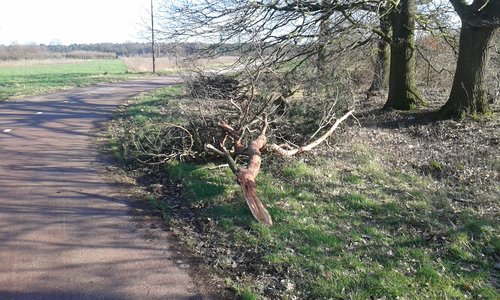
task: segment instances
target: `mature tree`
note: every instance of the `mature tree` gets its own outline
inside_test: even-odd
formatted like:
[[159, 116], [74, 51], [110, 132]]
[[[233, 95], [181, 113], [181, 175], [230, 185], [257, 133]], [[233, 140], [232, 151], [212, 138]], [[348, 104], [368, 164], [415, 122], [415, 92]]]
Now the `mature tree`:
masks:
[[416, 7], [415, 0], [400, 0], [392, 10], [390, 16], [392, 28], [391, 56], [389, 86], [389, 93], [387, 102], [383, 108], [389, 108], [405, 110], [409, 110], [425, 104], [417, 89], [415, 75], [416, 50], [415, 47], [415, 27]]
[[[346, 110], [346, 104], [339, 110], [337, 105], [345, 95], [339, 96], [339, 85], [334, 86], [341, 76], [335, 76], [335, 69], [340, 69], [339, 59], [355, 48], [368, 44], [376, 35], [384, 40], [380, 45], [380, 60], [379, 69], [387, 69], [387, 44], [390, 44], [390, 60], [389, 95], [385, 108], [409, 110], [424, 104], [417, 90], [415, 75], [416, 54], [415, 41], [416, 0], [353, 0], [320, 0], [312, 1], [264, 0], [259, 1], [229, 0], [220, 1], [212, 0], [184, 0], [165, 3], [162, 15], [163, 36], [171, 42], [204, 42], [212, 46], [207, 50], [220, 51], [237, 50], [241, 55], [240, 62], [244, 63], [247, 82], [244, 86], [244, 97], [231, 98], [231, 104], [238, 111], [230, 115], [238, 116], [236, 121], [218, 122], [224, 136], [216, 146], [207, 145], [207, 149], [226, 157], [244, 192], [245, 198], [255, 217], [269, 226], [272, 222], [256, 194], [255, 178], [260, 169], [261, 157], [260, 151], [264, 147], [286, 156], [306, 151], [325, 140], [338, 125], [329, 126], [342, 109]], [[313, 141], [301, 147], [294, 147], [283, 138], [284, 144], [267, 144], [268, 124], [267, 116], [273, 119], [277, 115], [285, 116], [286, 111], [278, 113], [282, 106], [292, 105], [283, 100], [293, 94], [293, 89], [300, 90], [307, 101], [319, 97], [336, 100], [319, 114], [315, 115], [315, 122], [322, 113], [320, 128], [310, 136], [309, 141]], [[260, 135], [245, 146], [242, 138], [262, 118], [264, 122]], [[232, 160], [232, 155], [246, 154], [249, 158], [247, 168], [240, 168]], [[318, 139], [313, 138], [328, 127], [332, 128]], [[337, 121], [342, 121], [353, 113], [350, 111]], [[384, 76], [380, 76], [380, 86], [384, 84]], [[321, 106], [321, 102], [309, 101], [314, 105]], [[279, 128], [275, 120], [271, 120], [275, 127]], [[302, 107], [308, 110], [312, 107]]]
[[469, 5], [465, 0], [450, 0], [461, 20], [462, 24], [460, 35], [459, 52], [455, 74], [452, 87], [449, 98], [445, 105], [441, 109], [439, 114], [443, 117], [461, 117], [468, 115], [484, 114], [490, 111], [487, 99], [487, 92], [484, 84], [485, 72], [489, 57], [489, 48], [490, 42], [494, 36], [499, 31], [500, 25], [500, 0], [475, 0]]

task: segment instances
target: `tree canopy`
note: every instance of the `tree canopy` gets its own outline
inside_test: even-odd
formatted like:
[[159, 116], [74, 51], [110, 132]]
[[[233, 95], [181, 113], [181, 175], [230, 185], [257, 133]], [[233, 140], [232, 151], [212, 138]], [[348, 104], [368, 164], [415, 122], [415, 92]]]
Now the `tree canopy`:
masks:
[[[389, 81], [389, 95], [385, 108], [412, 109], [425, 104], [417, 89], [415, 78], [415, 57], [418, 50], [415, 46], [415, 37], [424, 32], [441, 36], [448, 44], [452, 44], [450, 32], [456, 31], [456, 23], [451, 13], [452, 6], [463, 23], [462, 28], [492, 28], [492, 37], [496, 33], [498, 26], [498, 0], [477, 0], [470, 4], [463, 0], [443, 1], [427, 1], [405, 0], [398, 1], [374, 0], [343, 1], [339, 0], [295, 1], [278, 0], [270, 1], [216, 0], [187, 1], [164, 1], [160, 9], [160, 36], [170, 42], [204, 42], [210, 44], [205, 53], [216, 54], [223, 50], [236, 52], [241, 58], [240, 62], [258, 68], [284, 68], [288, 71], [293, 71], [305, 63], [316, 61], [316, 67], [321, 70], [326, 66], [335, 67], [339, 60], [349, 58], [349, 52], [361, 47], [370, 47], [375, 40], [380, 40], [379, 51], [381, 60], [385, 54], [387, 61], [377, 64], [378, 68], [389, 68], [389, 50], [382, 48], [391, 45], [391, 60], [395, 62], [389, 70], [393, 80], [383, 79], [383, 83]], [[468, 56], [472, 48], [460, 47], [462, 54]], [[488, 109], [468, 109], [467, 111], [477, 113], [487, 112]], [[484, 68], [488, 59], [482, 59], [483, 63], [474, 68]], [[375, 74], [388, 74], [376, 69]], [[487, 48], [489, 44], [489, 39], [483, 44]]]

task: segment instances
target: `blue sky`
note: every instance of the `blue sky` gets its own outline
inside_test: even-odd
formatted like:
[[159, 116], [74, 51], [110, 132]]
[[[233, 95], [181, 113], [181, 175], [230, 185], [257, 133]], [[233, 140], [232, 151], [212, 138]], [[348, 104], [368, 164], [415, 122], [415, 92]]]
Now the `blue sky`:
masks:
[[138, 34], [142, 28], [143, 19], [147, 20], [150, 0], [0, 0], [0, 44], [8, 45], [14, 43], [24, 44], [29, 43], [43, 43], [48, 44], [59, 40], [62, 44], [82, 43], [141, 41]]

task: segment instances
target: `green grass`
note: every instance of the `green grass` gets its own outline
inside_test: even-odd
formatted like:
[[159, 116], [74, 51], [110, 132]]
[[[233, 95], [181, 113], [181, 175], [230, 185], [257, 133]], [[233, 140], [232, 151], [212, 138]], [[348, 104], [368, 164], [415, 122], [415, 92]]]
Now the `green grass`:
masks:
[[[490, 280], [494, 264], [493, 256], [500, 253], [499, 227], [498, 220], [490, 214], [485, 214], [478, 208], [457, 208], [442, 190], [428, 177], [389, 169], [384, 166], [382, 157], [363, 146], [356, 145], [349, 149], [351, 160], [341, 162], [349, 168], [339, 168], [334, 159], [318, 156], [309, 156], [307, 164], [299, 161], [264, 158], [262, 171], [257, 178], [259, 196], [273, 217], [274, 225], [269, 228], [260, 225], [253, 218], [230, 171], [226, 168], [214, 168], [213, 164], [203, 165], [175, 163], [169, 167], [170, 179], [182, 181], [185, 202], [202, 218], [214, 220], [212, 229], [221, 233], [211, 242], [222, 249], [227, 249], [237, 257], [239, 249], [252, 249], [254, 257], [242, 264], [261, 264], [266, 271], [294, 283], [293, 288], [283, 292], [289, 296], [311, 299], [420, 299], [424, 298], [439, 299], [497, 299], [497, 291]], [[170, 123], [172, 116], [161, 116], [159, 107], [169, 104], [182, 92], [177, 88], [157, 91], [128, 107], [124, 115], [138, 124], [152, 119], [157, 121], [166, 118]], [[239, 274], [232, 279], [242, 298], [256, 299], [262, 296], [262, 289], [247, 282], [252, 270], [247, 270], [246, 276]], [[223, 270], [231, 272], [231, 266], [222, 266]], [[245, 277], [245, 282], [237, 282]]]
[[137, 77], [137, 74], [129, 74], [125, 65], [121, 60], [113, 59], [115, 60], [77, 60], [71, 62], [48, 64], [36, 64], [27, 66], [7, 67], [0, 67], [0, 100], [4, 100], [23, 96], [39, 94], [61, 89], [93, 85], [102, 82], [108, 82]]
[[247, 289], [242, 289], [244, 290], [237, 290], [238, 296], [239, 296], [241, 300], [257, 300], [259, 296], [252, 291]]
[[205, 167], [196, 167], [192, 165], [178, 164], [173, 167], [173, 175], [184, 182], [186, 200], [196, 202], [198, 207], [205, 207], [199, 214], [219, 221], [219, 229], [229, 234], [229, 239], [240, 244], [255, 245], [268, 249], [263, 261], [279, 269], [292, 269], [301, 289], [308, 292], [308, 297], [317, 299], [340, 298], [364, 299], [383, 296], [413, 298], [427, 297], [436, 298], [464, 298], [468, 297], [494, 299], [497, 291], [489, 284], [490, 272], [493, 266], [491, 258], [498, 245], [498, 225], [495, 221], [481, 218], [473, 213], [456, 213], [449, 207], [443, 207], [442, 200], [425, 184], [413, 185], [423, 179], [410, 177], [398, 183], [393, 178], [397, 178], [397, 174], [391, 174], [385, 179], [375, 174], [358, 170], [360, 178], [368, 180], [374, 176], [379, 183], [390, 185], [392, 189], [376, 188], [368, 192], [351, 188], [333, 197], [325, 186], [343, 185], [335, 179], [309, 177], [312, 181], [304, 181], [299, 177], [294, 177], [289, 174], [304, 174], [304, 165], [298, 164], [285, 167], [286, 178], [280, 179], [265, 171], [258, 178], [258, 192], [274, 219], [274, 226], [268, 229], [257, 224], [253, 219], [237, 187], [232, 180], [232, 174], [226, 170], [214, 171]]

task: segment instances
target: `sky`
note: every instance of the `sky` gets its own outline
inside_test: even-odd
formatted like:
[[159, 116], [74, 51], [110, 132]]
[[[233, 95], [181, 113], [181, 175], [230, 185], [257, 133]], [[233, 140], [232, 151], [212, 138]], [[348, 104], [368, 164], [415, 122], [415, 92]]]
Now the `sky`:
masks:
[[146, 41], [139, 38], [139, 33], [143, 28], [143, 20], [148, 20], [149, 14], [150, 0], [0, 0], [0, 44], [9, 45], [14, 43], [21, 44], [42, 44], [59, 43], [63, 44], [111, 42], [116, 43], [131, 41]]

